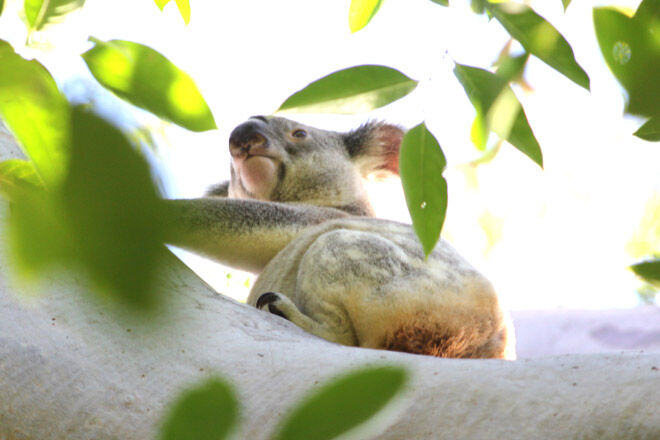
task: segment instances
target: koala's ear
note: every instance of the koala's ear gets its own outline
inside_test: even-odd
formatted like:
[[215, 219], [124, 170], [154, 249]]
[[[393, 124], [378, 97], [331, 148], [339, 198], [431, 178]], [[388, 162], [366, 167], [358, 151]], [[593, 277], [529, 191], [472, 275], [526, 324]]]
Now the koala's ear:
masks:
[[343, 134], [343, 140], [348, 153], [352, 160], [363, 176], [365, 176], [376, 171], [386, 171], [398, 174], [399, 170], [398, 162], [400, 145], [404, 135], [404, 131], [400, 127], [380, 122], [371, 121], [350, 132]]

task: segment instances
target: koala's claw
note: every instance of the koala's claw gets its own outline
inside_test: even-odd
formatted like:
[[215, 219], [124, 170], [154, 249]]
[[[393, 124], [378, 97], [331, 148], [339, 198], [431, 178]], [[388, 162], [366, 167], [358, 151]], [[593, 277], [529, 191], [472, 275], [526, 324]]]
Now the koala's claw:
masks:
[[278, 294], [274, 292], [266, 292], [260, 296], [257, 300], [256, 304], [256, 308], [261, 309], [268, 305], [268, 311], [273, 314], [281, 317], [285, 319], [288, 319], [281, 310], [278, 309], [275, 303], [279, 302], [280, 298]]
[[256, 308], [261, 309], [263, 309], [265, 305], [271, 304], [277, 301], [279, 296], [277, 293], [273, 292], [266, 292], [259, 296], [256, 303]]

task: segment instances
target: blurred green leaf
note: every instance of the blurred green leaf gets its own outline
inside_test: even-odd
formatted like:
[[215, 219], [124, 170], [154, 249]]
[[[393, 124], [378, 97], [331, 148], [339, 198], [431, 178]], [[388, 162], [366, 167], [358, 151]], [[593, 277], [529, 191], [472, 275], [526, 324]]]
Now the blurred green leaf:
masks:
[[430, 0], [433, 2], [440, 5], [445, 6], [449, 6], [449, 4], [448, 0]]
[[423, 122], [407, 132], [402, 142], [399, 161], [400, 175], [408, 208], [410, 213], [414, 229], [427, 256], [431, 253], [439, 238], [445, 218], [448, 202], [447, 183], [442, 174], [446, 164], [446, 159], [439, 144]]
[[543, 161], [541, 149], [530, 127], [523, 109], [520, 103], [506, 80], [493, 73], [483, 69], [462, 65], [457, 63], [454, 72], [464, 88], [477, 113], [477, 117], [485, 121], [487, 127], [501, 138], [506, 140], [516, 148], [525, 154], [542, 167]]
[[0, 183], [12, 202], [9, 218], [10, 245], [18, 268], [23, 275], [32, 276], [50, 266], [73, 268], [88, 275], [98, 288], [91, 291], [130, 307], [146, 309], [156, 305], [155, 276], [162, 263], [164, 233], [163, 216], [146, 161], [129, 143], [121, 132], [98, 117], [76, 108], [71, 113], [70, 125], [64, 128], [72, 143], [70, 162], [62, 182], [47, 189], [33, 184], [39, 182], [30, 162], [11, 160], [0, 163]]
[[65, 15], [82, 7], [85, 0], [24, 0], [24, 7], [27, 24], [30, 31], [36, 31], [40, 30], [49, 24], [63, 21]]
[[189, 0], [175, 0], [179, 11], [186, 25], [189, 24], [190, 20], [191, 11], [190, 8]]
[[617, 79], [627, 92], [628, 98], [626, 108], [627, 113], [643, 115], [652, 117], [660, 114], [660, 82], [657, 77], [660, 70], [660, 7], [658, 0], [650, 1], [646, 0], [640, 6], [634, 17], [630, 18], [614, 8], [594, 8], [593, 13], [596, 34], [601, 51], [609, 68]]
[[19, 159], [11, 159], [0, 162], [0, 191], [4, 191], [8, 195], [18, 187], [23, 186], [27, 186], [44, 189], [43, 182], [37, 173], [33, 163], [31, 162]]
[[139, 308], [148, 308], [155, 305], [155, 293], [154, 280], [164, 248], [164, 225], [158, 195], [153, 183], [146, 160], [134, 149], [120, 131], [95, 115], [76, 108], [72, 116], [72, 133], [73, 147], [69, 172], [62, 188], [62, 202], [67, 221], [76, 235], [76, 257], [98, 285], [122, 303]]
[[208, 106], [191, 78], [162, 55], [149, 47], [137, 43], [120, 40], [113, 40], [105, 42], [94, 39], [95, 46], [82, 55], [90, 71], [100, 83], [120, 97], [160, 117], [193, 131], [203, 131], [216, 128], [215, 122]]
[[387, 366], [383, 367], [364, 367], [333, 380], [306, 396], [288, 415], [273, 438], [279, 440], [325, 440], [334, 438], [364, 424], [381, 410], [398, 394], [404, 389], [408, 379], [407, 371], [400, 367]]
[[626, 251], [630, 256], [636, 260], [648, 259], [650, 255], [660, 257], [660, 191], [656, 191], [646, 202], [638, 223], [634, 229], [632, 236], [626, 246]]
[[562, 0], [563, 8], [564, 6], [564, 11], [566, 11], [571, 2], [571, 0]]
[[17, 263], [15, 267], [24, 278], [32, 278], [48, 267], [58, 264], [65, 264], [75, 258], [75, 242], [76, 238], [67, 221], [59, 197], [53, 193], [21, 185], [9, 188], [12, 203], [7, 228], [9, 239], [9, 245], [13, 259]]
[[485, 10], [485, 4], [487, 0], [471, 0], [470, 3], [471, 8], [474, 13], [479, 14], [483, 14]]
[[[642, 0], [638, 7], [634, 16], [634, 19], [649, 24], [660, 19], [660, 0]], [[649, 29], [650, 32], [657, 32], [657, 29]]]
[[0, 0], [0, 15], [2, 14], [4, 6], [4, 0]]
[[636, 131], [634, 135], [642, 139], [655, 142], [660, 141], [660, 115], [659, 117], [651, 118]]
[[159, 434], [159, 440], [221, 440], [227, 438], [235, 428], [239, 414], [239, 404], [231, 387], [224, 381], [215, 377], [208, 379], [199, 385], [183, 392], [173, 403], [165, 419]]
[[349, 12], [349, 24], [350, 30], [353, 34], [366, 26], [377, 12], [381, 5], [382, 0], [351, 0]]
[[630, 266], [634, 273], [649, 283], [660, 287], [660, 259], [656, 259], [649, 261], [643, 262]]
[[36, 60], [28, 61], [16, 54], [8, 43], [0, 40], [0, 116], [33, 163], [39, 177], [49, 188], [61, 182], [66, 168], [70, 141], [68, 137], [69, 116], [69, 106], [49, 72]]
[[397, 70], [385, 66], [373, 65], [362, 65], [338, 71], [316, 81], [289, 97], [276, 112], [323, 113], [340, 113], [349, 114], [369, 111], [386, 105], [405, 96], [414, 90], [418, 82], [409, 78]]
[[[190, 7], [189, 0], [175, 0], [180, 13], [185, 23], [185, 24], [189, 24], [190, 18]], [[162, 12], [164, 6], [168, 4], [171, 0], [155, 0], [156, 4]]]
[[579, 85], [589, 90], [589, 78], [576, 61], [571, 47], [561, 34], [548, 22], [526, 5], [514, 3], [495, 3], [488, 1], [485, 4], [486, 9], [497, 19], [513, 38], [520, 42], [526, 51], [534, 55]]
[[519, 80], [522, 76], [527, 62], [529, 58], [529, 53], [526, 52], [522, 54], [515, 56], [508, 54], [502, 57], [498, 62], [496, 66], [496, 74], [508, 82]]
[[478, 150], [483, 151], [486, 149], [490, 131], [488, 125], [481, 112], [478, 111], [476, 115], [472, 125], [470, 134], [470, 138], [472, 142]]

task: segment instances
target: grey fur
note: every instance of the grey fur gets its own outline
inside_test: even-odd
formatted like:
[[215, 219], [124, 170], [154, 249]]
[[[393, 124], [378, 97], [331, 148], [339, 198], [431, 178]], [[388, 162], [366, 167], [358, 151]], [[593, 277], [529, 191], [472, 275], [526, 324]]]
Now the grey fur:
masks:
[[211, 186], [208, 189], [206, 193], [207, 196], [220, 197], [228, 197], [229, 181], [225, 181]]
[[397, 172], [398, 148], [404, 133], [399, 127], [379, 122], [368, 123], [349, 133], [326, 131], [278, 117], [254, 117], [234, 130], [229, 138], [232, 157], [231, 180], [212, 187], [205, 199], [168, 201], [174, 225], [173, 243], [200, 253], [232, 266], [261, 273], [248, 297], [248, 303], [286, 318], [313, 334], [338, 343], [454, 357], [513, 357], [513, 329], [490, 284], [442, 240], [426, 261], [411, 226], [374, 218], [361, 178], [369, 173], [385, 170]]

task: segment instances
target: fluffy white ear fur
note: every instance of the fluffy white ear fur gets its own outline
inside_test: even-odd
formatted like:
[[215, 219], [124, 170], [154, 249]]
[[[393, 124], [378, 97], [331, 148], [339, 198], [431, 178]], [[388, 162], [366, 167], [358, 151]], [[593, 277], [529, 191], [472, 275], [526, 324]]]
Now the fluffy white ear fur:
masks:
[[374, 172], [382, 172], [398, 174], [399, 170], [399, 166], [398, 162], [400, 146], [405, 132], [399, 127], [394, 125], [378, 122], [370, 122], [345, 135], [345, 139], [349, 153], [353, 159], [355, 165], [364, 177]]

